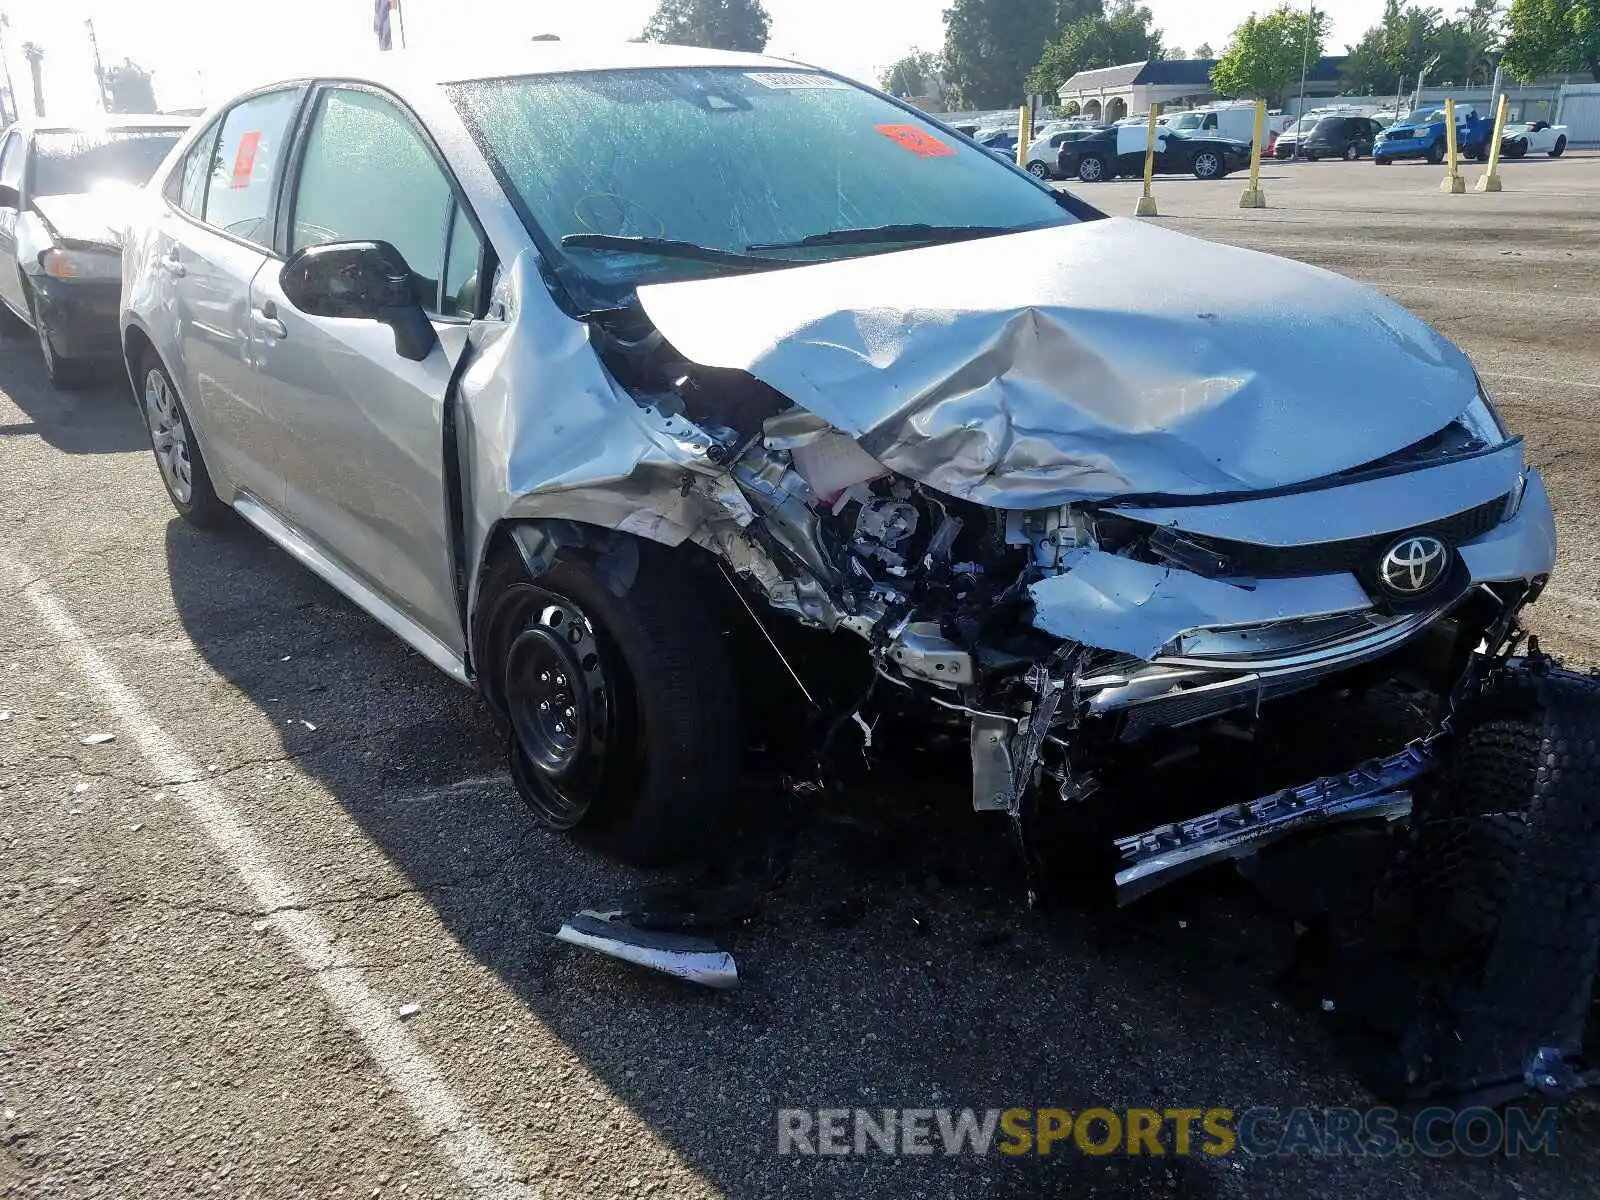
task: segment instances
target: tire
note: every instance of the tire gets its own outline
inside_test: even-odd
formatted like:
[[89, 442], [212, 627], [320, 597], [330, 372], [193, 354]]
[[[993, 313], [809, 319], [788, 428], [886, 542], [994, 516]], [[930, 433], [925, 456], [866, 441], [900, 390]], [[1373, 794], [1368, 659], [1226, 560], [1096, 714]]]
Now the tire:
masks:
[[1191, 164], [1192, 171], [1196, 178], [1209, 181], [1223, 178], [1227, 174], [1222, 156], [1214, 151], [1201, 151], [1195, 154]]
[[[473, 650], [484, 695], [506, 731], [513, 779], [525, 803], [541, 822], [632, 866], [666, 866], [711, 847], [733, 813], [742, 757], [741, 706], [732, 666], [681, 552], [618, 535], [610, 551], [566, 550], [546, 572], [532, 580], [514, 549], [496, 556], [483, 586]], [[637, 555], [623, 595], [613, 591], [621, 563]]]
[[1392, 165], [1393, 160], [1385, 157], [1379, 157], [1375, 155], [1373, 159], [1374, 165], [1380, 167]]
[[202, 529], [217, 529], [227, 522], [232, 511], [215, 493], [200, 447], [169, 373], [152, 349], [141, 360], [138, 378], [142, 381], [137, 395], [162, 483], [174, 508], [185, 520]]
[[1348, 162], [1353, 162], [1358, 160], [1361, 156], [1361, 151], [1358, 145], [1352, 144], [1345, 148], [1343, 155], [1344, 160]]
[[1307, 161], [1315, 163], [1321, 159], [1319, 154], [1308, 151], [1305, 156]]
[[1446, 151], [1444, 145], [1440, 142], [1436, 142], [1431, 144], [1426, 152], [1426, 158], [1427, 162], [1433, 165], [1437, 165], [1442, 164], [1446, 156]]
[[1562, 157], [1567, 148], [1567, 137], [1564, 135], [1558, 137], [1556, 144], [1548, 153], [1548, 157], [1553, 159]]
[[1027, 164], [1026, 170], [1037, 179], [1048, 182], [1052, 177], [1052, 173], [1047, 164], [1039, 160], [1034, 160]]
[[82, 387], [88, 382], [91, 374], [89, 364], [62, 356], [55, 350], [49, 332], [40, 316], [36, 300], [30, 288], [26, 293], [31, 318], [49, 382], [56, 390], [70, 390]]
[[1507, 156], [1513, 159], [1520, 159], [1527, 156], [1529, 149], [1529, 144], [1526, 139], [1519, 139], [1511, 144], [1506, 152]]
[[1106, 161], [1103, 157], [1097, 154], [1089, 154], [1081, 157], [1078, 164], [1077, 174], [1080, 181], [1086, 183], [1094, 183], [1101, 182], [1108, 178], [1108, 169]]

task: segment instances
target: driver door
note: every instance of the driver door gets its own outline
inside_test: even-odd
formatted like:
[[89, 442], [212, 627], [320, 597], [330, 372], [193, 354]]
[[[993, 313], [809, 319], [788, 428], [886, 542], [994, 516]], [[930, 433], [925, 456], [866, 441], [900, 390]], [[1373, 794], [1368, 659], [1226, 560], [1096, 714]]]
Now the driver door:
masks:
[[315, 316], [297, 310], [284, 294], [277, 270], [263, 270], [251, 287], [251, 309], [263, 342], [259, 357], [263, 406], [278, 427], [283, 456], [285, 516], [308, 541], [457, 655], [464, 650], [451, 555], [444, 469], [444, 408], [448, 388], [479, 304], [484, 242], [445, 168], [412, 118], [387, 96], [363, 87], [328, 86], [314, 101], [300, 162], [286, 190], [288, 253], [322, 243], [382, 240], [404, 255], [440, 341], [423, 361], [410, 361], [396, 353], [393, 330], [374, 321]]

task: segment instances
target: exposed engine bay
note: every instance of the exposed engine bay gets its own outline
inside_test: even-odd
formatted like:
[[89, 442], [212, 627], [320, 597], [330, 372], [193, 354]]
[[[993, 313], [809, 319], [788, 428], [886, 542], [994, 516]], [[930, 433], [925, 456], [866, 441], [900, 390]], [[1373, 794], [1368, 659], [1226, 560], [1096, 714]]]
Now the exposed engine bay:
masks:
[[[1474, 650], [1499, 653], [1536, 586], [1515, 578], [1483, 579], [1461, 548], [1516, 517], [1528, 486], [1517, 443], [1506, 441], [1485, 408], [1475, 407], [1419, 443], [1327, 483], [1329, 487], [1394, 480], [1430, 467], [1477, 463], [1475, 502], [1422, 521], [1309, 544], [1272, 545], [1183, 528], [1159, 498], [1092, 500], [1024, 512], [960, 500], [889, 470], [852, 438], [745, 373], [687, 363], [636, 313], [609, 315], [599, 331], [601, 356], [651, 417], [691, 423], [737, 493], [684, 476], [682, 492], [718, 497], [719, 512], [693, 533], [756, 599], [810, 627], [848, 633], [866, 641], [879, 681], [916, 699], [933, 719], [966, 725], [970, 739], [974, 807], [1018, 817], [1029, 795], [1050, 792], [1069, 805], [1093, 792], [1100, 763], [1142, 740], [1228, 720], [1249, 724], [1266, 704], [1375, 663], [1380, 674], [1407, 673], [1440, 720]], [[1359, 780], [1313, 787], [1274, 818], [1277, 801], [1235, 824], [1229, 847], [1264, 841], [1305, 823], [1312, 797], [1329, 821], [1395, 814], [1398, 794], [1429, 765], [1426, 749], [1408, 749]], [[1216, 822], [1122, 844], [1128, 898], [1215, 857]], [[1429, 575], [1389, 586], [1381, 576], [1394, 552], [1414, 538], [1439, 560], [1411, 564]], [[1173, 849], [1210, 838], [1206, 848], [1173, 857]]]

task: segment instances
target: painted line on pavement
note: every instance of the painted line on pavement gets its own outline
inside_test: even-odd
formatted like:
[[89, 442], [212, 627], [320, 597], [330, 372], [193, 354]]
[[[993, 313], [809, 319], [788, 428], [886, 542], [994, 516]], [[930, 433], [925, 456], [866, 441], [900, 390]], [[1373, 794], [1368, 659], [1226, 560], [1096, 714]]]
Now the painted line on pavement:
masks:
[[0, 564], [57, 641], [60, 658], [96, 689], [147, 762], [165, 779], [194, 781], [170, 785], [166, 790], [183, 801], [192, 819], [208, 836], [250, 892], [274, 930], [284, 938], [325, 997], [403, 1099], [425, 1136], [432, 1141], [472, 1195], [531, 1200], [532, 1193], [519, 1182], [511, 1159], [476, 1122], [392, 1010], [367, 985], [359, 961], [338, 949], [322, 921], [313, 913], [297, 906], [304, 895], [273, 861], [273, 855], [237, 809], [205, 778], [206, 770], [161, 727], [107, 659], [97, 652], [64, 606], [14, 560], [0, 556]]

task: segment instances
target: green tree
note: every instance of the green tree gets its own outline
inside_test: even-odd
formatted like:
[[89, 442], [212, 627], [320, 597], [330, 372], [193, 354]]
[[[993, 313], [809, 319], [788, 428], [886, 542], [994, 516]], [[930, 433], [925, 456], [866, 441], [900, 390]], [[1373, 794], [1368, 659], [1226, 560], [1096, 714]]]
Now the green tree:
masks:
[[1195, 48], [1194, 55], [1195, 59], [1209, 59], [1215, 57], [1214, 49], [1209, 42], [1203, 42]]
[[111, 66], [105, 71], [105, 89], [108, 112], [146, 114], [157, 112], [151, 73], [126, 58], [122, 63]]
[[1055, 95], [1065, 82], [1080, 71], [1155, 59], [1163, 56], [1162, 31], [1153, 27], [1153, 16], [1149, 8], [1135, 4], [1134, 0], [1114, 0], [1106, 12], [1081, 19], [1067, 26], [1060, 37], [1047, 46], [1041, 59], [1029, 74], [1026, 84], [1028, 92]]
[[945, 82], [955, 103], [968, 108], [997, 108], [1022, 101], [1026, 78], [1049, 43], [1057, 39], [1066, 26], [1086, 16], [1098, 15], [1102, 10], [1102, 0], [953, 0], [944, 13], [946, 35], [943, 56]]
[[1261, 18], [1253, 14], [1234, 31], [1233, 38], [1210, 75], [1213, 89], [1226, 96], [1259, 98], [1274, 103], [1281, 102], [1300, 75], [1303, 61], [1314, 62], [1321, 56], [1329, 28], [1328, 14], [1317, 10], [1314, 16], [1284, 4]]
[[931, 52], [914, 49], [882, 72], [879, 78], [880, 88], [893, 95], [908, 96], [925, 96], [935, 91], [939, 86], [942, 70], [942, 66], [938, 56]]
[[643, 41], [705, 47], [734, 51], [759, 52], [765, 50], [770, 35], [771, 19], [760, 0], [661, 0], [642, 35]]
[[1600, 0], [1514, 0], [1510, 9], [1503, 64], [1518, 78], [1527, 81], [1552, 72], [1588, 70], [1595, 82], [1600, 82]]

